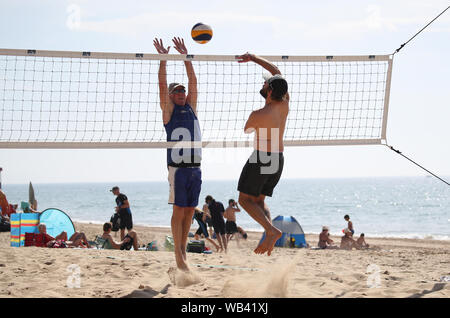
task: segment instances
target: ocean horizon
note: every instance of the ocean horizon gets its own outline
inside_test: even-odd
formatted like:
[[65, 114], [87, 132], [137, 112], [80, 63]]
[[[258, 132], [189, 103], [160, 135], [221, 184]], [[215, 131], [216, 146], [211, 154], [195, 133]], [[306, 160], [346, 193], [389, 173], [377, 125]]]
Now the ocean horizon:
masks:
[[[278, 215], [290, 215], [296, 217], [306, 234], [316, 234], [320, 232], [323, 225], [329, 226], [331, 234], [340, 236], [347, 225], [343, 217], [348, 213], [355, 227], [355, 236], [365, 232], [366, 237], [421, 238], [441, 240], [450, 240], [450, 191], [448, 186], [434, 178], [426, 176], [417, 177], [389, 177], [281, 179], [274, 192], [273, 197], [266, 200], [273, 219]], [[88, 222], [100, 225], [109, 220], [114, 211], [116, 197], [109, 191], [114, 184], [119, 186], [122, 193], [126, 194], [130, 202], [134, 224], [147, 226], [170, 227], [172, 208], [167, 202], [169, 186], [167, 181], [134, 182], [44, 183], [33, 183], [39, 211], [49, 208], [58, 208], [67, 213], [74, 222]], [[206, 195], [211, 195], [227, 207], [229, 198], [238, 199], [237, 180], [203, 180], [199, 203], [201, 209]], [[2, 188], [11, 204], [28, 200], [28, 184], [2, 184]], [[262, 231], [261, 227], [243, 210], [237, 216], [237, 223], [246, 230]]]

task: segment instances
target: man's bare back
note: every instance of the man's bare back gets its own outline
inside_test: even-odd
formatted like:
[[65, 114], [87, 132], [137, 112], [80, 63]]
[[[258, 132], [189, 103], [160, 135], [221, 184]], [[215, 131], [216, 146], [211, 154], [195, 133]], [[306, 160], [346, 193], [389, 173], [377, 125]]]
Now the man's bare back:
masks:
[[289, 101], [287, 97], [286, 99], [280, 102], [272, 101], [264, 106], [263, 108], [255, 112], [256, 131], [255, 136], [255, 149], [260, 151], [269, 152], [284, 152], [284, 146], [283, 139], [287, 117], [289, 110]]

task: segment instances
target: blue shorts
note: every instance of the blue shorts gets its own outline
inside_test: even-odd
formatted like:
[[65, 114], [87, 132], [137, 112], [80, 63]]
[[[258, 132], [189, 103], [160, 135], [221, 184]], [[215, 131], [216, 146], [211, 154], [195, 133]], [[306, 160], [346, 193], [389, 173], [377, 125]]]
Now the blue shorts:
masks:
[[198, 167], [191, 167], [187, 168], [181, 167], [175, 167], [169, 166], [169, 173], [168, 177], [170, 188], [169, 200], [168, 204], [174, 204], [180, 207], [196, 207], [198, 204], [199, 197], [201, 189], [202, 180], [201, 179], [201, 169]]

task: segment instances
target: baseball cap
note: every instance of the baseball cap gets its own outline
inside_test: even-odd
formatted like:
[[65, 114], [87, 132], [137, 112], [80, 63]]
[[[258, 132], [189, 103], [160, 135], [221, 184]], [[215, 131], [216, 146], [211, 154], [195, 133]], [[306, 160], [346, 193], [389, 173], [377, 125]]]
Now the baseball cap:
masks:
[[173, 92], [176, 88], [181, 87], [185, 88], [185, 86], [184, 85], [180, 83], [174, 82], [175, 83], [171, 83], [168, 88], [169, 94], [173, 93]]
[[116, 190], [119, 190], [119, 187], [118, 186], [114, 186], [110, 191], [112, 192]]

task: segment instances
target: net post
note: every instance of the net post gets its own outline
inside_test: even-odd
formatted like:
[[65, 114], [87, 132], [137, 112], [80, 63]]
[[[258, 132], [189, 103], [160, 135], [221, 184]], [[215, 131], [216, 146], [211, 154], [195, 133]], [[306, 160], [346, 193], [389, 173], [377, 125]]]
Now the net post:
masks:
[[392, 54], [389, 58], [388, 63], [388, 69], [386, 77], [385, 95], [384, 102], [383, 119], [381, 135], [381, 139], [386, 140], [387, 130], [388, 112], [389, 106], [390, 92], [392, 75], [393, 61], [393, 56]]

